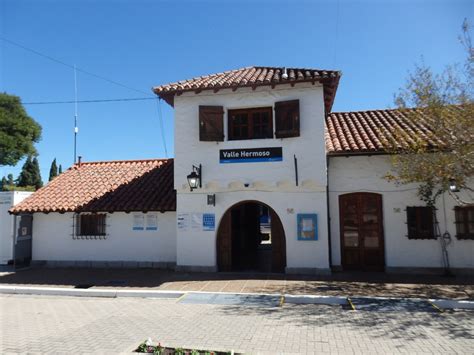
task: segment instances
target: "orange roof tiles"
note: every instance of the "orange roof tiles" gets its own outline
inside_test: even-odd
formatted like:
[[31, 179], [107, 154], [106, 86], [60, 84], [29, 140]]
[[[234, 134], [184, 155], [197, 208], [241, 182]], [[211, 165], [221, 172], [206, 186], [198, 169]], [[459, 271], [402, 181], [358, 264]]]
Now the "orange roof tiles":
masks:
[[[194, 91], [198, 93], [204, 90], [213, 90], [216, 92], [221, 89], [237, 89], [242, 87], [273, 86], [281, 84], [293, 84], [303, 82], [322, 83], [324, 87], [325, 106], [326, 112], [330, 112], [334, 99], [341, 73], [337, 71], [312, 69], [296, 68], [268, 67], [253, 66], [194, 78], [177, 82], [154, 87], [153, 90], [156, 94], [172, 106], [174, 105], [174, 94], [178, 95], [188, 91]], [[287, 78], [282, 77], [285, 70], [287, 74]]]
[[173, 185], [173, 159], [165, 160], [155, 159], [150, 160], [95, 162], [87, 162], [76, 164], [25, 200], [12, 208], [10, 212], [15, 214], [41, 212], [80, 212], [151, 211], [176, 211], [176, 192]]
[[421, 138], [429, 145], [435, 147], [443, 146], [443, 142], [436, 139], [429, 128], [423, 120], [423, 115], [422, 111], [418, 122], [414, 123], [403, 111], [395, 109], [377, 110], [353, 112], [330, 113], [326, 119], [326, 130], [325, 134], [326, 150], [329, 155], [346, 154], [365, 154], [386, 152], [386, 143], [393, 141], [394, 136], [394, 132], [403, 132], [403, 138], [397, 137], [397, 146], [392, 148], [401, 149], [407, 147], [417, 139]]

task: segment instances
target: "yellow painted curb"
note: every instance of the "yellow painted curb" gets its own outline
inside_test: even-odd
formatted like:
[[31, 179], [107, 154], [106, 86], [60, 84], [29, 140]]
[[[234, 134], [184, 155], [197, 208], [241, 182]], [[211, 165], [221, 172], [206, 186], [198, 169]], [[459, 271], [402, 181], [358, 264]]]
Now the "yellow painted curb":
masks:
[[347, 300], [349, 304], [353, 311], [356, 311], [356, 309], [350, 298], [348, 296]]
[[279, 306], [282, 307], [283, 307], [283, 306], [285, 302], [285, 298], [286, 297], [282, 296], [280, 298]]
[[428, 301], [428, 303], [438, 311], [438, 312], [443, 313], [444, 313], [444, 310], [443, 310], [435, 304], [431, 302]]
[[176, 301], [177, 302], [179, 302], [188, 294], [184, 293], [183, 294], [183, 295], [179, 297]]

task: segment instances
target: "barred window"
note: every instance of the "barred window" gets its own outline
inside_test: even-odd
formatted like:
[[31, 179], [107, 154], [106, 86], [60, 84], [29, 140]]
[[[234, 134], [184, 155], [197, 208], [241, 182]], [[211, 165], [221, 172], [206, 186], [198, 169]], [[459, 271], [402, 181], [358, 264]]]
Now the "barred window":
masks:
[[434, 228], [434, 209], [431, 207], [421, 206], [423, 207], [407, 207], [407, 214], [408, 236], [409, 239], [435, 239]]
[[76, 217], [76, 236], [106, 236], [106, 214], [81, 214]]
[[455, 214], [456, 234], [457, 239], [474, 239], [474, 206], [468, 206], [464, 207], [455, 207]]

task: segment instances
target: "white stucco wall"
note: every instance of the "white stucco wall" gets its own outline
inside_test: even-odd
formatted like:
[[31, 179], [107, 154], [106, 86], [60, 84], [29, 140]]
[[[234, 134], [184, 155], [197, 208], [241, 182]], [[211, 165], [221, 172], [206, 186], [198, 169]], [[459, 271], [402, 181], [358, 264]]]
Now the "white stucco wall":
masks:
[[[175, 97], [175, 186], [177, 190], [177, 213], [214, 213], [216, 218], [216, 232], [177, 231], [177, 265], [216, 267], [216, 234], [221, 219], [226, 210], [240, 201], [253, 200], [262, 202], [274, 209], [281, 219], [286, 235], [287, 268], [329, 269], [328, 254], [326, 202], [326, 160], [324, 138], [324, 111], [322, 86], [305, 83], [294, 86], [284, 85], [271, 89], [270, 87], [244, 88], [233, 91], [229, 89], [217, 92], [207, 91], [198, 94], [188, 93]], [[227, 114], [229, 109], [263, 107], [274, 107], [275, 102], [295, 99], [300, 100], [300, 137], [281, 139], [264, 139], [227, 141], [228, 124]], [[219, 149], [256, 148], [262, 147], [282, 147], [283, 162], [238, 163], [224, 164], [219, 163]], [[226, 137], [224, 142], [199, 142], [199, 129], [198, 114], [200, 105], [215, 105], [224, 107], [224, 132]], [[319, 241], [297, 241], [297, 213], [318, 213], [319, 230]], [[189, 192], [186, 177], [191, 171], [192, 165], [202, 164], [203, 180], [203, 188]], [[216, 194], [216, 207], [206, 205], [206, 194]], [[298, 160], [299, 187], [295, 186], [294, 154]]]
[[[339, 210], [338, 195], [354, 192], [373, 192], [382, 194], [384, 231], [385, 237], [385, 262], [387, 267], [442, 268], [443, 264], [440, 241], [436, 240], [411, 240], [407, 238], [406, 211], [406, 206], [424, 206], [416, 194], [416, 185], [406, 185], [398, 186], [382, 178], [390, 171], [390, 158], [386, 156], [355, 156], [351, 157], [330, 157], [329, 162], [329, 196], [331, 223], [332, 265], [341, 265]], [[456, 203], [452, 197], [447, 194], [443, 197], [439, 197], [437, 207], [441, 233], [449, 231], [452, 237], [452, 241], [448, 248], [449, 258], [451, 266], [455, 268], [474, 268], [474, 240], [459, 240], [455, 238], [454, 209]], [[446, 213], [446, 222], [444, 218], [444, 209]]]
[[13, 259], [14, 231], [14, 216], [9, 214], [8, 211], [11, 207], [19, 203], [32, 194], [32, 192], [16, 191], [6, 191], [4, 192], [0, 192], [0, 264], [4, 264]]
[[[200, 231], [178, 232], [177, 243], [177, 265], [194, 266], [207, 266], [212, 267], [216, 266], [216, 235], [221, 218], [227, 209], [238, 202], [248, 200], [255, 200], [266, 204], [272, 207], [280, 218], [285, 232], [287, 261], [287, 268], [329, 269], [328, 257], [327, 222], [325, 192], [318, 193], [309, 191], [291, 192], [278, 192], [274, 191], [268, 192], [251, 190], [247, 191], [237, 190], [233, 192], [228, 191], [216, 194], [216, 207], [206, 205], [206, 194], [201, 192], [190, 194], [178, 194], [178, 205], [182, 206], [181, 213], [190, 213], [198, 211], [202, 213], [215, 213], [216, 223], [216, 231], [212, 232], [206, 231]], [[318, 213], [318, 229], [319, 239], [315, 241], [297, 241], [297, 217], [297, 213]]]
[[132, 231], [134, 213], [127, 214], [120, 212], [107, 214], [106, 225], [107, 239], [101, 240], [73, 239], [72, 235], [73, 229], [73, 213], [64, 214], [54, 213], [45, 214], [41, 213], [34, 214], [33, 220], [32, 259], [36, 261], [119, 261], [142, 262], [167, 262], [172, 263], [176, 261], [176, 212], [157, 213], [158, 219], [158, 231]]

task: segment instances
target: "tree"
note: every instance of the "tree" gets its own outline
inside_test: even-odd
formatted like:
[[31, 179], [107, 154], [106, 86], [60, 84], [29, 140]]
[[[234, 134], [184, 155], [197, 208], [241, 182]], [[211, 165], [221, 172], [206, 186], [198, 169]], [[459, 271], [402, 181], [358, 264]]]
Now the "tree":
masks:
[[36, 150], [33, 145], [40, 140], [41, 134], [41, 126], [28, 115], [22, 105], [19, 97], [0, 92], [0, 166], [5, 165], [15, 165], [26, 155], [36, 154]]
[[22, 169], [19, 176], [17, 180], [17, 186], [22, 187], [34, 186], [33, 169], [34, 169], [32, 165], [32, 157], [29, 155], [25, 161], [22, 167]]
[[42, 187], [43, 183], [41, 177], [38, 159], [35, 156], [32, 160], [32, 156], [28, 156], [23, 166], [18, 179], [17, 185], [18, 187], [38, 189]]
[[56, 161], [56, 157], [52, 162], [50, 169], [49, 176], [49, 181], [54, 180], [52, 179], [58, 175], [58, 169]]
[[437, 198], [448, 191], [459, 204], [470, 203], [461, 199], [458, 194], [450, 190], [450, 184], [455, 183], [458, 188], [473, 191], [469, 184], [474, 173], [474, 53], [467, 21], [464, 21], [462, 34], [460, 40], [467, 52], [467, 58], [464, 66], [454, 65], [449, 66], [440, 74], [436, 74], [423, 63], [415, 67], [414, 71], [410, 73], [405, 86], [396, 96], [396, 103], [399, 109], [407, 118], [409, 126], [416, 127], [425, 126], [424, 132], [415, 137], [409, 146], [398, 147], [397, 142], [408, 133], [401, 131], [394, 132], [394, 140], [385, 142], [392, 155], [392, 171], [387, 175], [388, 179], [403, 184], [418, 183], [418, 196], [429, 206], [434, 207]]
[[13, 174], [9, 174], [7, 175], [8, 185], [13, 186], [15, 184]]
[[62, 173], [62, 166], [60, 163], [58, 170], [58, 175]]
[[32, 162], [32, 171], [33, 183], [32, 185], [34, 186], [36, 190], [42, 187], [43, 186], [43, 182], [41, 176], [38, 158], [36, 157], [35, 156]]
[[4, 176], [1, 181], [0, 191], [7, 191], [7, 187], [8, 183], [7, 179], [4, 177], [6, 176]]

